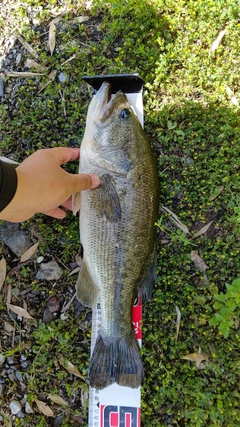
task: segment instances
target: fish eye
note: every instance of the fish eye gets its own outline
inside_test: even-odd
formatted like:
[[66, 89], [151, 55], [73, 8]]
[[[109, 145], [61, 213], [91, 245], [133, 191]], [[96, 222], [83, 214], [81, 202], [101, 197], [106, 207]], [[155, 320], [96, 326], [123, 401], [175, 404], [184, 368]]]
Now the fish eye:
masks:
[[123, 109], [122, 111], [121, 109], [120, 115], [120, 119], [125, 120], [130, 116], [130, 110], [128, 109]]

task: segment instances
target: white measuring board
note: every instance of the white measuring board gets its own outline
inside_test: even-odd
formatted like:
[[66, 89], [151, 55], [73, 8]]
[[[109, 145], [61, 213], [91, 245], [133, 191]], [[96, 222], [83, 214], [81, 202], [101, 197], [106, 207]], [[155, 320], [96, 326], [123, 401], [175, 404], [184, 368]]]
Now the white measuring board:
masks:
[[[90, 387], [89, 396], [89, 406], [88, 427], [140, 427], [140, 416], [141, 398], [140, 387], [136, 389], [120, 386], [115, 383], [104, 389], [100, 390]], [[141, 321], [142, 317], [142, 298], [140, 294], [132, 309], [132, 320], [139, 346], [141, 347], [142, 341]], [[129, 102], [130, 102], [142, 126], [143, 126], [143, 112], [142, 89], [135, 93], [129, 93], [125, 92]], [[101, 323], [101, 312], [100, 301], [92, 311], [92, 324], [91, 347], [91, 354], [93, 351]]]

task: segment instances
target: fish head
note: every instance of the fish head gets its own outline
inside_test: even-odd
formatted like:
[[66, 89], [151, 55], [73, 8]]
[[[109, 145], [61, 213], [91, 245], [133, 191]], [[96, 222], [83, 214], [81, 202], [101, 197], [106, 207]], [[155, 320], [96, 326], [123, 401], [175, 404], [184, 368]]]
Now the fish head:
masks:
[[109, 82], [104, 82], [90, 103], [88, 110], [85, 133], [82, 145], [82, 149], [90, 161], [96, 163], [101, 155], [101, 164], [105, 164], [105, 169], [112, 170], [126, 172], [126, 170], [132, 162], [128, 159], [136, 147], [130, 146], [130, 142], [134, 143], [140, 139], [135, 137], [143, 132], [142, 127], [135, 113], [133, 108], [127, 99], [126, 95], [121, 91], [111, 96], [111, 86]]

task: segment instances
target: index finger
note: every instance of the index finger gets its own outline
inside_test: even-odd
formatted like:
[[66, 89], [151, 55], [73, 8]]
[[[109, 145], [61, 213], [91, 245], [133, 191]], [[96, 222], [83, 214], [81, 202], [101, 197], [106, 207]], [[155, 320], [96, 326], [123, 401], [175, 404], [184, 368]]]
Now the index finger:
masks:
[[64, 164], [70, 161], [73, 161], [78, 159], [80, 155], [80, 148], [62, 147], [55, 147], [50, 149], [49, 149], [55, 157], [60, 165]]

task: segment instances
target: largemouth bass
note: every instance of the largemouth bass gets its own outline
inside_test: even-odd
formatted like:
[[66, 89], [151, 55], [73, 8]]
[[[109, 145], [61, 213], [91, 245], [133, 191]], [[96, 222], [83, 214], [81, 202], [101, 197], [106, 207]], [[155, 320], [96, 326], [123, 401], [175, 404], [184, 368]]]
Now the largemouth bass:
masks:
[[140, 386], [144, 373], [139, 347], [131, 321], [131, 311], [138, 288], [142, 287], [144, 300], [150, 297], [156, 274], [155, 223], [157, 219], [159, 191], [158, 176], [154, 157], [139, 121], [124, 93], [120, 91], [111, 98], [110, 83], [104, 82], [90, 103], [87, 116], [85, 132], [81, 147], [80, 164], [80, 173], [95, 173], [101, 178], [101, 185], [94, 190], [89, 190], [81, 192], [80, 227], [80, 236], [84, 251], [84, 257], [76, 287], [78, 300], [86, 306], [95, 307], [99, 296], [102, 315], [101, 327], [90, 362], [89, 373], [90, 385], [97, 389], [102, 389], [115, 382], [120, 385], [135, 388]]

